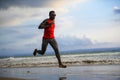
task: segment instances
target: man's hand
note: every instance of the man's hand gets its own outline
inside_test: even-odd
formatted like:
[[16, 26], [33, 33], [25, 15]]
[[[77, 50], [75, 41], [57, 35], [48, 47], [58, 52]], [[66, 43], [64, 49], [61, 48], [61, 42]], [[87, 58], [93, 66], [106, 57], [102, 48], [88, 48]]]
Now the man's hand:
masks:
[[52, 27], [50, 26], [55, 23], [53, 22], [53, 20], [52, 22], [47, 22], [44, 24], [44, 28]]
[[46, 25], [48, 19], [46, 19], [39, 25], [38, 29], [44, 29]]
[[51, 25], [55, 23], [53, 21], [47, 24], [51, 26]]
[[38, 29], [42, 29], [50, 27], [53, 23], [54, 25], [54, 21], [48, 22], [47, 19], [45, 20], [39, 25]]

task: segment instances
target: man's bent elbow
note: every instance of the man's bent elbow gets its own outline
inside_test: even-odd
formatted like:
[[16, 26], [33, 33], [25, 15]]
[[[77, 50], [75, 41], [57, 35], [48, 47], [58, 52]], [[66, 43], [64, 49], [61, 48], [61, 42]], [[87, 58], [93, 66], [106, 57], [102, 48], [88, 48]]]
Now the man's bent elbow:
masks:
[[43, 27], [41, 26], [39, 26], [38, 29], [43, 29]]
[[42, 29], [44, 28], [38, 27], [38, 29]]

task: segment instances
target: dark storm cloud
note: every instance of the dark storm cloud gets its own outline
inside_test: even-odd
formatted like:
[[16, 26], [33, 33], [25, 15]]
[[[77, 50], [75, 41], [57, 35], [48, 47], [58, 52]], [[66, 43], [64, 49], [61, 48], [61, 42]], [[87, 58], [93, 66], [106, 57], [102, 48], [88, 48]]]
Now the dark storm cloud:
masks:
[[44, 6], [48, 7], [48, 3], [52, 2], [54, 0], [0, 0], [0, 9], [6, 9], [10, 7], [44, 7]]

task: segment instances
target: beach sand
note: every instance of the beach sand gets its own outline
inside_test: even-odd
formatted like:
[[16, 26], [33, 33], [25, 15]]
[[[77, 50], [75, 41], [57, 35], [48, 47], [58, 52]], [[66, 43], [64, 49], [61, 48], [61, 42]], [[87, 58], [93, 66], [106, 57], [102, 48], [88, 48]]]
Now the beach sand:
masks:
[[[22, 68], [0, 68], [0, 78], [1, 76], [0, 80], [120, 80], [120, 65], [86, 65], [82, 66], [68, 66], [67, 68], [51, 67], [32, 67], [26, 68], [28, 67]], [[6, 78], [1, 78], [4, 77]], [[12, 78], [9, 78], [10, 77]]]
[[26, 79], [14, 78], [10, 78], [4, 77], [0, 77], [0, 80], [24, 80]]

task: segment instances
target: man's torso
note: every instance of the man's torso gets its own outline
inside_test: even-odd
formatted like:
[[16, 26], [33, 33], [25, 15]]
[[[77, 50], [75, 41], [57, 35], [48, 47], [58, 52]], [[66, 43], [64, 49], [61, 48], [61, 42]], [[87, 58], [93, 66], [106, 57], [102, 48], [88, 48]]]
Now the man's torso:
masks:
[[[55, 23], [54, 23], [50, 25], [50, 27], [44, 29], [44, 33], [43, 38], [46, 39], [53, 39], [54, 37], [54, 33]], [[53, 22], [53, 20], [48, 19], [47, 22], [49, 23]]]

